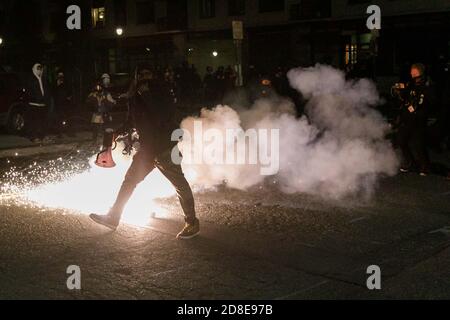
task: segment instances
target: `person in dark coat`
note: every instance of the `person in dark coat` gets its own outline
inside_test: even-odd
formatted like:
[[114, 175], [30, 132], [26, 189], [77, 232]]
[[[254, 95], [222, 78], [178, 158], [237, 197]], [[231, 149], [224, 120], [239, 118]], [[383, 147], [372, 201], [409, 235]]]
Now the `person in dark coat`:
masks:
[[[137, 83], [131, 86], [135, 92], [130, 94], [131, 106], [131, 116], [128, 124], [123, 128], [135, 127], [139, 133], [140, 146], [125, 177], [115, 202], [110, 211], [106, 215], [90, 214], [92, 220], [109, 228], [115, 230], [119, 224], [124, 208], [138, 184], [157, 167], [176, 189], [185, 217], [186, 225], [178, 235], [177, 239], [189, 239], [197, 236], [200, 230], [199, 221], [196, 217], [193, 193], [184, 175], [180, 164], [172, 158], [173, 154], [181, 155], [177, 147], [178, 141], [172, 141], [172, 132], [178, 128], [178, 124], [174, 121], [175, 107], [173, 93], [162, 79], [155, 79], [153, 73], [149, 67], [141, 66], [138, 71]], [[126, 129], [118, 131], [126, 131]]]
[[203, 79], [203, 84], [204, 96], [205, 104], [209, 107], [213, 107], [213, 105], [217, 95], [215, 89], [215, 81], [214, 76], [213, 69], [211, 66], [207, 66], [206, 71], [206, 73]]
[[45, 79], [43, 75], [43, 65], [37, 62], [32, 68], [32, 74], [27, 81], [25, 89], [28, 107], [26, 112], [27, 122], [29, 125], [29, 138], [34, 142], [41, 142], [46, 136], [48, 125], [48, 114], [51, 98], [48, 82]]
[[56, 116], [56, 127], [58, 135], [65, 133], [70, 136], [74, 136], [73, 132], [69, 131], [69, 119], [72, 112], [72, 96], [70, 88], [65, 81], [65, 74], [61, 71], [58, 72], [55, 86], [53, 89], [53, 93]]
[[429, 173], [430, 166], [427, 149], [426, 140], [426, 132], [429, 109], [432, 101], [432, 96], [424, 75], [425, 71], [425, 67], [421, 64], [414, 64], [411, 68], [411, 75], [412, 79], [401, 92], [400, 98], [401, 100], [401, 105], [397, 138], [399, 147], [401, 148], [403, 159], [403, 163], [401, 169], [402, 173], [412, 170], [418, 170], [423, 177]]

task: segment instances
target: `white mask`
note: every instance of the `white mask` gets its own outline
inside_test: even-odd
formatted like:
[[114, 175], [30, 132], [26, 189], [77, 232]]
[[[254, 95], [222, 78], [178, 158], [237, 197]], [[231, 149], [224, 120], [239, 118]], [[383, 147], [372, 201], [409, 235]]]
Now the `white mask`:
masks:
[[104, 87], [109, 87], [111, 82], [109, 75], [105, 74], [102, 77], [102, 82]]
[[43, 73], [43, 68], [41, 64], [35, 64], [32, 69], [33, 73], [36, 77], [41, 78]]

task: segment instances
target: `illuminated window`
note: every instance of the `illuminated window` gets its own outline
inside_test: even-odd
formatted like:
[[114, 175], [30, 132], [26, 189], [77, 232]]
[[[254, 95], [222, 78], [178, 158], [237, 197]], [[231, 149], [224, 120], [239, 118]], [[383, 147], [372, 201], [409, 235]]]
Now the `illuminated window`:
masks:
[[98, 5], [93, 7], [91, 12], [92, 14], [92, 26], [95, 28], [101, 28], [105, 26], [105, 21], [106, 13], [104, 5], [104, 2], [103, 5], [98, 4]]
[[357, 59], [358, 47], [356, 44], [347, 44], [345, 48], [345, 64], [348, 65], [353, 65], [357, 63]]

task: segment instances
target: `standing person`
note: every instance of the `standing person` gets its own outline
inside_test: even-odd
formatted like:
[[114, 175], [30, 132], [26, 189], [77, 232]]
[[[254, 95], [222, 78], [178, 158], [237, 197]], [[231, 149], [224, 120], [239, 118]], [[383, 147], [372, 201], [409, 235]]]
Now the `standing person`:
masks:
[[206, 69], [206, 73], [203, 80], [203, 86], [205, 103], [206, 103], [208, 107], [212, 107], [213, 104], [216, 97], [213, 69], [211, 66], [207, 66]]
[[412, 65], [410, 74], [412, 79], [404, 88], [401, 93], [401, 106], [397, 139], [403, 155], [403, 163], [401, 169], [402, 172], [407, 172], [411, 170], [418, 170], [421, 176], [426, 176], [429, 172], [430, 167], [426, 143], [427, 116], [430, 106], [432, 100], [430, 91], [426, 84], [425, 72], [425, 68], [423, 64], [418, 63]]
[[192, 64], [190, 69], [190, 73], [191, 93], [191, 99], [192, 107], [193, 107], [199, 102], [199, 98], [200, 92], [202, 85], [202, 81], [200, 76], [194, 64]]
[[90, 218], [100, 224], [114, 230], [118, 227], [124, 208], [138, 184], [157, 167], [176, 189], [185, 217], [186, 225], [177, 236], [178, 239], [190, 239], [198, 235], [200, 230], [200, 224], [195, 212], [194, 199], [191, 189], [184, 175], [180, 164], [175, 163], [171, 156], [177, 145], [171, 138], [172, 132], [179, 127], [173, 119], [175, 108], [171, 94], [164, 81], [158, 81], [149, 67], [141, 66], [138, 71], [138, 77], [135, 92], [131, 98], [132, 102], [132, 124], [138, 131], [140, 138], [140, 147], [133, 160], [123, 182], [114, 204], [106, 215], [91, 214]]
[[108, 90], [111, 86], [111, 78], [109, 74], [106, 73], [102, 75], [101, 78], [102, 85], [105, 90]]
[[224, 73], [225, 80], [224, 83], [224, 90], [225, 94], [226, 94], [233, 91], [235, 87], [237, 78], [237, 75], [232, 66], [229, 65], [225, 70]]
[[47, 81], [43, 78], [43, 65], [40, 63], [36, 63], [32, 68], [32, 75], [28, 81], [25, 89], [27, 97], [28, 107], [26, 115], [28, 119], [29, 127], [29, 134], [30, 140], [37, 143], [42, 142], [46, 135], [48, 124], [48, 115], [51, 98]]
[[93, 141], [97, 141], [99, 133], [103, 132], [103, 127], [113, 121], [110, 114], [111, 110], [116, 103], [116, 102], [112, 97], [110, 93], [106, 90], [100, 82], [97, 82], [93, 91], [89, 95], [87, 99], [87, 103], [89, 107], [93, 110], [93, 114], [91, 119], [92, 127], [92, 137]]
[[221, 104], [225, 93], [225, 76], [224, 67], [220, 65], [214, 75], [215, 89], [216, 95], [216, 99], [215, 103], [217, 104]]
[[70, 88], [65, 81], [65, 76], [61, 70], [57, 75], [56, 85], [53, 90], [54, 96], [55, 112], [56, 110], [57, 132], [60, 137], [64, 132], [70, 136], [74, 136], [73, 132], [69, 131], [69, 118], [72, 111], [72, 96]]
[[175, 80], [175, 76], [173, 71], [170, 67], [166, 68], [163, 76], [162, 79], [164, 82], [165, 86], [169, 89], [170, 95], [174, 104], [174, 105], [178, 105], [179, 90], [178, 89], [177, 84]]

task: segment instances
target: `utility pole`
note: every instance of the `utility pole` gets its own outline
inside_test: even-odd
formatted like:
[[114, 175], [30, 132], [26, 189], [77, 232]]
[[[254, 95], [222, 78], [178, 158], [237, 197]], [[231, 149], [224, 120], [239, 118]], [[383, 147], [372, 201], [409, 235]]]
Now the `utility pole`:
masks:
[[243, 22], [241, 21], [232, 21], [233, 36], [236, 52], [236, 62], [237, 82], [237, 86], [241, 87], [243, 84], [242, 60], [242, 45], [244, 37], [244, 33]]
[[379, 44], [378, 42], [379, 38], [379, 30], [375, 29], [371, 29], [371, 35], [370, 48], [372, 59], [372, 71], [373, 79], [376, 80], [377, 57], [378, 56]]

